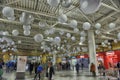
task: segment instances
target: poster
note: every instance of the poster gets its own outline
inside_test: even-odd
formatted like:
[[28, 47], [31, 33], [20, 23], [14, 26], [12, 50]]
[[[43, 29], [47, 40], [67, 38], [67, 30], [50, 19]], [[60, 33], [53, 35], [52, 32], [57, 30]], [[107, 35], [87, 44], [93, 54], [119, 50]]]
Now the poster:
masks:
[[17, 63], [17, 72], [25, 72], [26, 68], [27, 56], [18, 56]]

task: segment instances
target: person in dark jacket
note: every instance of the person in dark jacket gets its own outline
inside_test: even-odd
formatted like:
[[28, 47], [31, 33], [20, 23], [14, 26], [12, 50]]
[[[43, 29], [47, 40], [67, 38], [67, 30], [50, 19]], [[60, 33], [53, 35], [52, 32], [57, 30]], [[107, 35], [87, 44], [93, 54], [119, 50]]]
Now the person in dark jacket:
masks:
[[52, 80], [52, 75], [55, 74], [54, 69], [52, 65], [52, 62], [50, 62], [49, 61], [48, 66], [46, 70], [47, 72], [46, 73], [46, 77], [49, 79], [47, 80]]
[[79, 74], [79, 70], [80, 66], [78, 62], [76, 65], [75, 64], [77, 74]]
[[33, 63], [30, 62], [29, 66], [29, 70], [31, 76], [32, 75], [33, 67]]

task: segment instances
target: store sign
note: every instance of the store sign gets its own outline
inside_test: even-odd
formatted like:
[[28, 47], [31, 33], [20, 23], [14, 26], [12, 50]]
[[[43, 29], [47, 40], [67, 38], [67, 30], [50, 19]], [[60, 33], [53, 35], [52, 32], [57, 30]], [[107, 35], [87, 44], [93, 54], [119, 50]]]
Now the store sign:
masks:
[[106, 55], [114, 55], [114, 51], [108, 51], [107, 53], [106, 51]]
[[25, 72], [26, 68], [27, 56], [18, 56], [17, 63], [17, 72]]

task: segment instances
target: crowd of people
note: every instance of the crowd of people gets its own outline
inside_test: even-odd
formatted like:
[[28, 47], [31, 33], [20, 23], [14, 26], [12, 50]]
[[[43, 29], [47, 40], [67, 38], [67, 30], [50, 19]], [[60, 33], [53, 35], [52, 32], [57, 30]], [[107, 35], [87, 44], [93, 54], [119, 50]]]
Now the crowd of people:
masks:
[[[64, 70], [74, 70], [75, 67], [75, 69], [77, 74], [80, 74], [80, 69], [83, 70], [84, 66], [84, 64], [82, 63], [77, 62], [74, 66], [67, 61], [66, 63], [61, 63], [61, 62], [57, 64], [56, 65], [56, 66], [51, 63], [53, 62], [48, 61], [47, 63], [41, 64], [43, 63], [33, 62], [29, 62], [27, 63], [28, 67], [27, 72], [28, 70], [30, 75], [34, 75], [34, 80], [37, 80], [37, 78], [41, 79], [41, 74], [44, 73], [45, 73], [45, 76], [49, 79], [47, 80], [52, 80], [52, 75], [55, 74], [55, 70], [61, 71]], [[6, 73], [9, 73], [13, 71], [16, 71], [17, 67], [17, 62], [9, 61], [5, 63], [4, 62], [0, 62], [0, 78], [2, 73], [3, 74], [2, 70], [4, 66], [5, 68], [6, 66]], [[106, 76], [105, 70], [107, 69], [105, 68], [104, 64], [99, 64], [97, 67], [98, 69], [99, 74], [100, 72], [100, 76]], [[90, 66], [90, 71], [94, 77], [96, 76], [96, 65], [93, 63], [91, 63]], [[116, 65], [115, 70], [116, 68], [119, 73], [120, 76], [120, 63], [119, 61]]]

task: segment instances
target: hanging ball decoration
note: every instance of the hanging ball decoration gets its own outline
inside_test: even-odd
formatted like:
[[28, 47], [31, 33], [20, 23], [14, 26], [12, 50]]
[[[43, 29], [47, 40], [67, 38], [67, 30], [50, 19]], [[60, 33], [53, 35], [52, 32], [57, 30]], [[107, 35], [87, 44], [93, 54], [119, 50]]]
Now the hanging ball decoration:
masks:
[[15, 19], [15, 17], [13, 16], [11, 17], [7, 17], [8, 20], [14, 21]]
[[13, 9], [10, 7], [4, 7], [2, 11], [2, 13], [5, 17], [9, 18], [7, 17], [13, 17], [14, 15], [14, 9]]
[[110, 29], [115, 28], [116, 24], [114, 23], [110, 23], [109, 26]]
[[68, 33], [66, 34], [67, 38], [70, 38], [72, 36], [70, 35], [72, 34]]
[[21, 44], [21, 40], [18, 40], [18, 44]]
[[76, 39], [73, 35], [71, 38], [72, 41], [75, 41]]
[[8, 31], [4, 31], [3, 33], [2, 31], [2, 35], [7, 35], [8, 37], [9, 33]]
[[117, 34], [118, 39], [120, 39], [120, 33]]
[[101, 33], [99, 30], [95, 30], [95, 32], [97, 35]]
[[100, 29], [101, 28], [101, 24], [100, 23], [96, 23], [95, 26], [96, 29]]
[[60, 0], [47, 0], [47, 3], [52, 7], [57, 7], [60, 2]]
[[84, 22], [86, 23], [83, 23], [83, 29], [85, 30], [89, 30], [91, 26], [92, 25], [88, 22]]
[[31, 26], [29, 25], [23, 25], [23, 29], [27, 31], [31, 29]]
[[12, 31], [12, 35], [14, 36], [18, 36], [19, 35], [19, 31], [15, 29], [15, 30]]
[[104, 43], [107, 44], [108, 42], [108, 40], [105, 40]]
[[34, 36], [34, 40], [37, 42], [39, 42], [43, 41], [43, 37], [44, 38], [42, 34], [37, 34]]
[[72, 2], [72, 0], [63, 0], [61, 6], [67, 8], [69, 8], [71, 6]]
[[61, 23], [66, 23], [67, 21], [67, 16], [65, 14], [61, 14], [58, 18], [58, 21]]
[[79, 32], [79, 29], [78, 28], [74, 28], [74, 32]]
[[61, 42], [61, 38], [59, 37], [55, 37], [54, 39], [54, 43], [58, 44], [59, 43]]
[[80, 35], [84, 37], [85, 35], [86, 37], [86, 35], [85, 31], [82, 31], [81, 30]]
[[81, 6], [82, 9], [84, 9], [88, 7], [88, 1], [84, 1]]
[[76, 28], [77, 26], [77, 21], [75, 20], [71, 20], [69, 25], [71, 26], [69, 27]]
[[85, 41], [85, 37], [80, 37], [80, 41], [83, 42]]
[[26, 36], [30, 35], [30, 30], [26, 30], [28, 31], [24, 30], [24, 35]]
[[114, 43], [118, 43], [118, 40], [116, 39], [114, 39]]

